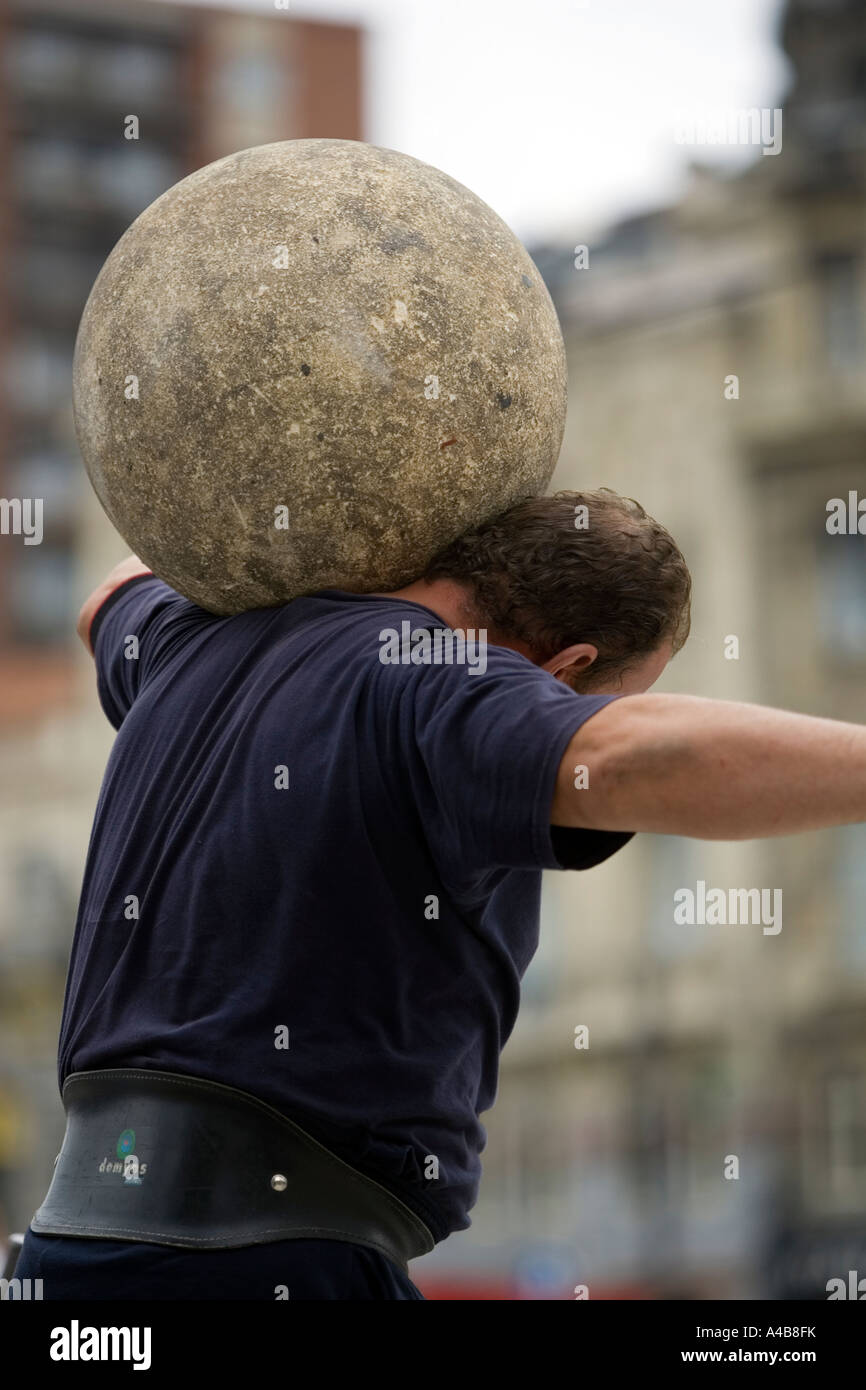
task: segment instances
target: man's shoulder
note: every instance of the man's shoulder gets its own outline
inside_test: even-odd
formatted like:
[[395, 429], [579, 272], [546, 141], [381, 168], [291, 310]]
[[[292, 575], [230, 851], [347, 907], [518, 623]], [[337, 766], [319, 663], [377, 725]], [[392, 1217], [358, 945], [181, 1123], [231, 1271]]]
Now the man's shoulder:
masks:
[[321, 622], [325, 632], [331, 624], [333, 634], [346, 642], [346, 649], [355, 657], [369, 656], [371, 665], [387, 673], [388, 684], [398, 681], [413, 682], [428, 671], [434, 684], [450, 684], [466, 675], [478, 686], [478, 678], [523, 675], [530, 679], [552, 680], [550, 676], [517, 651], [489, 643], [486, 628], [450, 628], [443, 617], [420, 603], [387, 595], [356, 594], [337, 590], [324, 590], [288, 605], [301, 624]]

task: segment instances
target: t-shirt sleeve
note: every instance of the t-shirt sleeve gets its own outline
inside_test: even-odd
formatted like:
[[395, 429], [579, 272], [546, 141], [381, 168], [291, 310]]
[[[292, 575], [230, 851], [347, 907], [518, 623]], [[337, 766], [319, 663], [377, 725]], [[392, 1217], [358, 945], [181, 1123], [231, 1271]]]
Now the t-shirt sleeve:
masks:
[[609, 857], [632, 838], [632, 833], [552, 827], [550, 817], [559, 767], [571, 739], [583, 723], [619, 696], [578, 694], [516, 652], [492, 646], [487, 648], [487, 667], [483, 672], [458, 664], [420, 667], [413, 681], [415, 727], [414, 735], [432, 795], [426, 811], [436, 819], [436, 836], [456, 862], [480, 871], [486, 868], [589, 868]]
[[111, 592], [96, 611], [90, 627], [90, 639], [95, 659], [98, 696], [104, 712], [114, 728], [118, 729], [143, 685], [156, 669], [178, 627], [195, 607], [153, 574], [130, 577]]

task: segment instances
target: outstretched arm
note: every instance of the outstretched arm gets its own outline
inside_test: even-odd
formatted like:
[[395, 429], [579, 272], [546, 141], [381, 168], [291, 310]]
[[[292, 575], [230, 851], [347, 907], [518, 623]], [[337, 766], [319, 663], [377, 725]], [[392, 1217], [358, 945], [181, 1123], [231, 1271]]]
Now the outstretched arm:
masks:
[[[644, 694], [616, 699], [585, 722], [572, 739], [561, 763], [551, 815], [553, 825], [601, 830], [640, 831], [716, 840], [738, 840], [783, 835], [866, 820], [866, 727], [747, 704], [680, 695]], [[582, 764], [588, 769], [588, 786], [575, 788], [575, 768]]]

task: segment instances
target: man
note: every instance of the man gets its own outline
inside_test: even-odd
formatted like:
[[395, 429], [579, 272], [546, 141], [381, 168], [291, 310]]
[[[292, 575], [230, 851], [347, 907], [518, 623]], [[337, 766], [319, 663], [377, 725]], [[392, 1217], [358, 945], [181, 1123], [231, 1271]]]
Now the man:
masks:
[[[324, 591], [280, 607], [217, 618], [178, 596], [134, 558], [121, 564], [83, 606], [78, 631], [95, 655], [99, 700], [118, 732], [99, 797], [82, 887], [61, 1026], [58, 1073], [67, 1105], [80, 1105], [50, 1193], [27, 1234], [17, 1274], [43, 1278], [46, 1298], [420, 1299], [405, 1262], [470, 1223], [485, 1136], [479, 1117], [495, 1100], [499, 1054], [516, 1021], [520, 982], [537, 946], [541, 869], [586, 869], [609, 857], [639, 831], [736, 840], [866, 819], [866, 729], [752, 706], [647, 692], [689, 633], [690, 574], [672, 538], [635, 503], [605, 489], [525, 501], [449, 546], [414, 584], [389, 595]], [[447, 649], [440, 636], [460, 630], [467, 639]], [[253, 1176], [247, 1188], [232, 1169], [248, 1165]]]

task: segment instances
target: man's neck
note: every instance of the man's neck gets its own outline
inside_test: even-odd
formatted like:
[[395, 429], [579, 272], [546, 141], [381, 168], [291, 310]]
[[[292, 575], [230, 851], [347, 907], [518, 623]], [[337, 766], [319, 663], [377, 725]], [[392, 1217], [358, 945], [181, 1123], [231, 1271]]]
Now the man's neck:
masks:
[[440, 578], [429, 581], [420, 579], [403, 588], [376, 596], [395, 598], [417, 603], [430, 609], [439, 616], [450, 629], [459, 630], [487, 628], [487, 640], [493, 644], [511, 649], [533, 660], [532, 652], [525, 644], [515, 640], [505, 640], [495, 635], [474, 608], [468, 590], [456, 580]]

